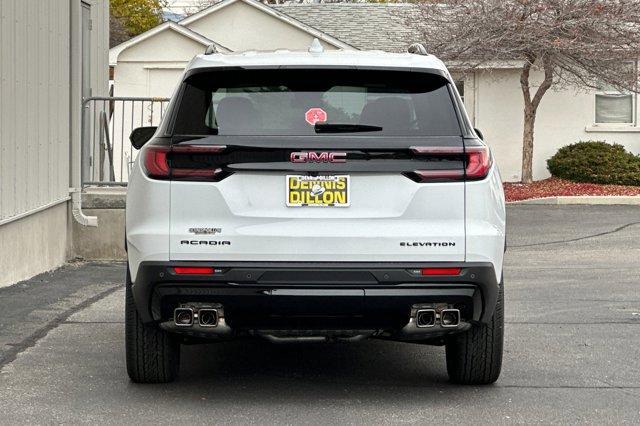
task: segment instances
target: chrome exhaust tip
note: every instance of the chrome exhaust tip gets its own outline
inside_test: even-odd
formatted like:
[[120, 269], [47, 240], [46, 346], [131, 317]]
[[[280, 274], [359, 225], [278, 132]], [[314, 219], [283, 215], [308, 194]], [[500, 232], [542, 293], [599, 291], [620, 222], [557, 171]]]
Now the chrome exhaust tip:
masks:
[[176, 326], [183, 327], [189, 327], [193, 325], [194, 319], [194, 313], [193, 309], [189, 308], [176, 308], [174, 311], [174, 322]]
[[458, 326], [460, 322], [460, 313], [459, 309], [442, 309], [440, 316], [441, 327], [448, 327], [453, 328]]
[[416, 326], [420, 328], [424, 328], [431, 327], [435, 326], [436, 322], [436, 311], [433, 309], [421, 309], [416, 312]]
[[198, 312], [198, 322], [201, 327], [216, 327], [218, 324], [218, 313], [217, 309], [199, 309]]

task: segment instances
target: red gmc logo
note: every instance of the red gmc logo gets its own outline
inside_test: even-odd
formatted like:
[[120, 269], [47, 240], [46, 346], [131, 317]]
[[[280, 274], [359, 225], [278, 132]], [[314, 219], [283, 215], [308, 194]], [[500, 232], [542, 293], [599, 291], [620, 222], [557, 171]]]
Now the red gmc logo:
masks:
[[343, 152], [315, 152], [311, 151], [309, 152], [292, 152], [290, 156], [290, 161], [294, 163], [307, 163], [311, 162], [322, 163], [345, 163], [346, 159], [347, 153]]

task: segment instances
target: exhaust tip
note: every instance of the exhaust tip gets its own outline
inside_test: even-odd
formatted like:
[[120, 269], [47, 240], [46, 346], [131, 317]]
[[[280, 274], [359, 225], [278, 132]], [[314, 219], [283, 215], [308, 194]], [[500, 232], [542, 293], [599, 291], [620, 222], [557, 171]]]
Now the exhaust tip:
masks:
[[442, 309], [440, 318], [442, 327], [457, 327], [460, 322], [460, 311], [457, 309]]
[[198, 317], [199, 325], [203, 327], [213, 327], [217, 326], [218, 322], [218, 311], [215, 309], [200, 309], [198, 312]]
[[433, 309], [422, 309], [417, 311], [416, 316], [416, 323], [417, 327], [422, 328], [431, 327], [435, 326], [436, 320], [436, 311]]
[[193, 309], [189, 308], [176, 308], [174, 311], [174, 321], [176, 326], [184, 327], [188, 327], [193, 325], [194, 314]]

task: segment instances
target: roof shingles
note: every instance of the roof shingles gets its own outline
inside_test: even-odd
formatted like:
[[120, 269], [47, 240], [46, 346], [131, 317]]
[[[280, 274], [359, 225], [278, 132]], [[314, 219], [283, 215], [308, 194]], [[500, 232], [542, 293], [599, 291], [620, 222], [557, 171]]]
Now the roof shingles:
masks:
[[273, 8], [303, 23], [332, 36], [360, 50], [381, 50], [393, 52], [399, 52], [406, 51], [407, 46], [417, 40], [417, 36], [402, 23], [399, 7], [405, 8], [407, 4], [363, 3], [316, 3], [314, 4], [297, 4], [269, 5]]

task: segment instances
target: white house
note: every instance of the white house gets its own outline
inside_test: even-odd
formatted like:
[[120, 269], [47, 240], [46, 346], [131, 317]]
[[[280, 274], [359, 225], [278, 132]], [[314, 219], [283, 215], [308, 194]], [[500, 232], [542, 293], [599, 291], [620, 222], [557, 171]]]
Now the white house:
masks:
[[[268, 5], [252, 0], [224, 0], [177, 23], [165, 23], [110, 50], [110, 64], [115, 67], [115, 96], [170, 96], [186, 64], [194, 55], [202, 52], [208, 44], [214, 43], [221, 52], [282, 49], [299, 50], [307, 48], [314, 37], [318, 38], [325, 49], [375, 49], [389, 51], [404, 51], [412, 33], [399, 22], [397, 8], [407, 6], [402, 4], [366, 3], [319, 3]], [[596, 139], [619, 143], [634, 153], [640, 153], [640, 133], [637, 95], [602, 92], [580, 88], [572, 90], [549, 91], [543, 99], [537, 116], [534, 155], [534, 179], [547, 178], [546, 160], [560, 147], [581, 140]], [[519, 80], [519, 63], [513, 62], [493, 69], [459, 77], [458, 86], [463, 93], [467, 109], [476, 127], [483, 132], [486, 140], [493, 147], [505, 181], [520, 181], [523, 119], [523, 103]]]
[[74, 255], [72, 240], [72, 187], [78, 187], [80, 177], [81, 97], [106, 95], [108, 83], [108, 0], [3, 1], [0, 6], [0, 268], [0, 287], [61, 265]]

